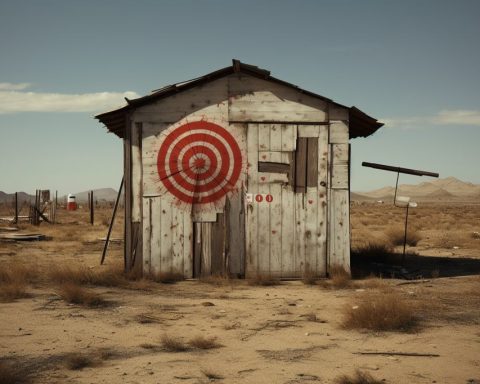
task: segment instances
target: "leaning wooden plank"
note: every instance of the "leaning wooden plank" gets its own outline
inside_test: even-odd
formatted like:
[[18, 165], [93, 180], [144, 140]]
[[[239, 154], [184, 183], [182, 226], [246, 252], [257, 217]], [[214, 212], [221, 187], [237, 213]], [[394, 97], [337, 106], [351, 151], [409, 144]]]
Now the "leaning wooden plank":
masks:
[[305, 194], [301, 193], [296, 193], [295, 196], [295, 263], [295, 273], [293, 277], [299, 277], [303, 275], [305, 266], [305, 198]]
[[249, 124], [247, 131], [247, 195], [251, 197], [251, 201], [247, 201], [246, 224], [246, 277], [252, 277], [256, 275], [258, 264], [258, 255], [257, 257], [258, 247], [257, 229], [258, 223], [258, 206], [255, 202], [255, 196], [258, 192], [258, 124]]
[[102, 255], [100, 263], [102, 265], [105, 259], [109, 241], [113, 226], [113, 224], [115, 219], [119, 201], [121, 196], [122, 189], [124, 185], [124, 177], [122, 177], [122, 178], [117, 195], [113, 210], [111, 219], [108, 230], [105, 244], [102, 253]]

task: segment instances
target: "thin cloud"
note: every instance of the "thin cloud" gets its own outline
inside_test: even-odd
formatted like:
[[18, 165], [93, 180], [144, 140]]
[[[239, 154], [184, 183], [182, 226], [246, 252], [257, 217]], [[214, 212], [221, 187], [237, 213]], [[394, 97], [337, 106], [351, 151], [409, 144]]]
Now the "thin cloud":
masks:
[[442, 110], [433, 116], [419, 116], [395, 118], [383, 118], [379, 120], [384, 123], [386, 127], [409, 129], [420, 128], [426, 125], [461, 125], [480, 126], [480, 111], [476, 110]]
[[18, 113], [27, 112], [97, 112], [125, 104], [124, 98], [135, 98], [139, 96], [137, 93], [129, 91], [127, 92], [105, 92], [78, 94], [45, 93], [39, 92], [26, 92], [22, 90], [28, 88], [28, 83], [15, 84], [7, 83], [0, 83], [0, 114]]
[[30, 83], [16, 83], [0, 82], [0, 90], [3, 91], [18, 91], [23, 90], [27, 88], [31, 87], [32, 84]]

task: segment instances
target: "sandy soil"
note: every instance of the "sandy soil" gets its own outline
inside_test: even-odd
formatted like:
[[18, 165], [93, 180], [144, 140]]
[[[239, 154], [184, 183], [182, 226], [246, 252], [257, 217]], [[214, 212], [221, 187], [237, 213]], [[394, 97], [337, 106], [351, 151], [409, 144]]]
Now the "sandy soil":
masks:
[[[332, 383], [340, 374], [351, 374], [358, 368], [387, 383], [473, 383], [480, 379], [480, 278], [477, 270], [453, 268], [454, 273], [448, 273], [448, 264], [442, 278], [428, 277], [420, 283], [388, 278], [385, 284], [417, 307], [419, 326], [410, 332], [377, 332], [342, 329], [341, 325], [345, 306], [354, 306], [361, 297], [373, 289], [368, 280], [357, 281], [348, 289], [328, 289], [319, 285], [305, 285], [299, 280], [268, 287], [251, 286], [239, 281], [214, 286], [200, 281], [186, 281], [175, 284], [153, 284], [143, 287], [115, 288], [89, 287], [110, 302], [110, 306], [91, 309], [65, 303], [59, 296], [55, 286], [41, 280], [27, 287], [31, 297], [0, 304], [0, 360], [13, 362], [32, 374], [34, 381], [40, 383], [202, 383], [214, 381], [224, 383]], [[68, 216], [63, 212], [63, 224], [24, 229], [38, 231], [53, 237], [50, 241], [27, 243], [0, 243], [0, 261], [4, 266], [13, 261], [31, 266], [44, 275], [53, 264], [84, 265], [98, 270], [102, 244], [96, 238], [105, 236], [106, 226], [102, 224], [88, 225], [86, 212]], [[162, 347], [161, 339], [166, 335], [187, 342], [197, 336], [212, 337], [223, 346], [208, 350], [191, 349], [183, 352], [169, 352]], [[471, 241], [463, 253], [456, 249], [431, 246], [432, 236], [442, 237], [440, 233], [433, 233], [416, 247], [425, 255], [442, 256], [442, 252], [454, 253], [474, 263], [480, 260], [480, 242]], [[102, 352], [109, 357], [96, 366], [77, 370], [68, 369], [65, 364], [66, 356], [73, 352], [94, 355]], [[112, 245], [105, 268], [121, 260], [121, 245]], [[363, 355], [360, 352], [390, 352], [431, 354], [435, 356]], [[372, 209], [357, 207], [354, 213], [358, 217]], [[119, 237], [121, 233], [121, 222], [113, 235]]]

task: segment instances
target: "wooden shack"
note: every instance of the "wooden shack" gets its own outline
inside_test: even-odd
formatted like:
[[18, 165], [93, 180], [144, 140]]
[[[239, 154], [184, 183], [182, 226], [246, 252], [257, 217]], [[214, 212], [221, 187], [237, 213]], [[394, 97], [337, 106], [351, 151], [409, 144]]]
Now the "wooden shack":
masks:
[[159, 89], [144, 97], [127, 101], [127, 106], [96, 116], [110, 131], [124, 140], [125, 219], [125, 264], [127, 270], [137, 269], [147, 273], [180, 273], [186, 278], [217, 274], [248, 278], [263, 275], [285, 278], [297, 278], [306, 275], [326, 276], [333, 265], [340, 265], [349, 270], [350, 258], [349, 188], [350, 154], [349, 139], [369, 136], [383, 124], [354, 107], [348, 107], [271, 76], [269, 71], [234, 60], [232, 65], [198, 78]]

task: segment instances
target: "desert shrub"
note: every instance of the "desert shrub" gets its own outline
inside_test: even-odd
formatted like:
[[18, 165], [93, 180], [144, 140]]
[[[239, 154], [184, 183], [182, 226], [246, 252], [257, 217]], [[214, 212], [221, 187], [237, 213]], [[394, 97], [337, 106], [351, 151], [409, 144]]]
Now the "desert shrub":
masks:
[[335, 384], [383, 384], [383, 381], [375, 379], [375, 378], [368, 373], [363, 371], [357, 370], [356, 371], [353, 375], [347, 376], [349, 375], [344, 375], [340, 376], [335, 379]]
[[381, 293], [368, 293], [363, 296], [356, 305], [350, 305], [345, 308], [344, 312], [343, 327], [347, 329], [365, 329], [377, 331], [395, 331], [399, 330], [404, 331], [411, 329], [415, 324], [414, 308], [413, 304], [403, 300], [401, 296], [393, 292], [383, 292]]
[[128, 281], [121, 267], [119, 266], [111, 266], [96, 271], [92, 269], [82, 266], [70, 267], [72, 266], [55, 266], [50, 269], [49, 274], [50, 280], [58, 284], [68, 283], [86, 285], [92, 285], [112, 287], [122, 287], [127, 285]]
[[340, 289], [349, 287], [352, 282], [350, 273], [342, 266], [336, 265], [332, 265], [328, 273], [330, 279], [329, 283], [332, 288]]
[[383, 260], [391, 254], [393, 250], [391, 246], [383, 243], [377, 242], [370, 242], [363, 246], [352, 248], [352, 257], [356, 257], [359, 259], [372, 261]]
[[[393, 246], [399, 246], [404, 244], [404, 238], [405, 234], [404, 231], [404, 227], [391, 227], [386, 230], [386, 235]], [[416, 246], [418, 242], [423, 238], [420, 233], [417, 229], [413, 228], [407, 228], [407, 235], [406, 244], [410, 246]]]
[[381, 289], [386, 290], [388, 287], [388, 285], [383, 278], [369, 277], [361, 281], [361, 286], [368, 289]]
[[0, 270], [0, 284], [5, 283], [19, 282], [26, 283], [31, 283], [35, 281], [38, 273], [35, 269], [34, 265], [25, 264], [15, 261], [2, 266]]
[[20, 282], [14, 281], [15, 282], [10, 282], [0, 285], [0, 302], [11, 302], [21, 298], [25, 298], [30, 296], [26, 291], [26, 286], [24, 282]]
[[181, 339], [170, 337], [172, 336], [164, 335], [161, 339], [161, 344], [164, 349], [170, 352], [181, 352], [186, 351], [189, 349], [188, 345], [184, 343]]
[[281, 283], [280, 279], [273, 277], [269, 275], [262, 274], [258, 274], [254, 277], [248, 280], [248, 284], [252, 286], [273, 286], [281, 284]]
[[101, 296], [81, 286], [74, 283], [63, 283], [58, 289], [58, 293], [62, 299], [69, 303], [81, 305], [89, 307], [94, 307], [105, 306], [107, 303]]
[[26, 384], [31, 382], [31, 377], [26, 370], [12, 363], [0, 360], [0, 384]]
[[197, 336], [189, 341], [189, 345], [194, 348], [207, 350], [205, 349], [213, 349], [218, 348], [223, 346], [220, 344], [212, 337]]

